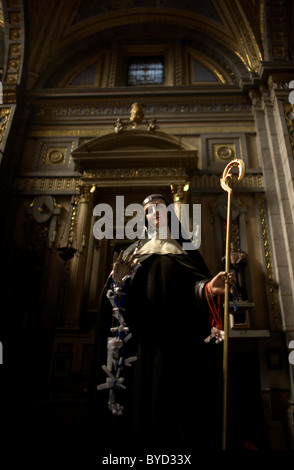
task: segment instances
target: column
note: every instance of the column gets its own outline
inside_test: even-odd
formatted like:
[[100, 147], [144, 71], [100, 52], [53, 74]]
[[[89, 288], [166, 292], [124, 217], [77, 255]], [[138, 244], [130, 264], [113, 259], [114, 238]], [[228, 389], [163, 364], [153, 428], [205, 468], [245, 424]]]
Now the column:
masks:
[[[268, 227], [273, 265], [274, 282], [277, 286], [276, 292], [278, 296], [281, 313], [281, 322], [280, 329], [285, 332], [286, 346], [288, 347], [294, 336], [294, 323], [293, 314], [294, 308], [293, 289], [293, 272], [294, 268], [293, 251], [293, 241], [294, 237], [293, 216], [291, 205], [293, 198], [293, 156], [290, 147], [285, 130], [286, 125], [281, 103], [274, 87], [268, 88], [262, 85], [259, 90], [253, 90], [250, 94], [252, 101], [257, 133], [257, 142], [266, 190], [265, 205], [267, 212]], [[289, 372], [291, 396], [288, 411], [288, 420], [290, 439], [294, 449], [294, 404], [293, 381], [293, 365], [289, 364]]]
[[92, 199], [89, 187], [80, 186], [80, 193], [77, 213], [75, 225], [76, 237], [76, 241], [74, 245], [78, 251], [72, 259], [68, 262], [69, 264], [68, 279], [64, 302], [64, 312], [62, 316], [63, 321], [62, 322], [64, 327], [69, 328], [79, 328], [80, 313], [84, 292], [86, 267], [90, 233], [92, 212]]
[[268, 219], [268, 225], [271, 244], [270, 249], [271, 249], [273, 269], [276, 284], [278, 285], [277, 293], [281, 310], [281, 323], [280, 328], [284, 330], [288, 327], [294, 328], [294, 323], [292, 312], [294, 311], [293, 294], [291, 287], [291, 281], [293, 274], [291, 262], [289, 262], [289, 240], [287, 232], [285, 230], [285, 215], [284, 211], [288, 202], [285, 191], [286, 182], [281, 163], [281, 154], [277, 138], [277, 132], [275, 120], [273, 113], [273, 105], [268, 93], [262, 88], [262, 96], [258, 90], [253, 90], [250, 94], [252, 101], [257, 133], [257, 144], [264, 180], [266, 191], [266, 204]]

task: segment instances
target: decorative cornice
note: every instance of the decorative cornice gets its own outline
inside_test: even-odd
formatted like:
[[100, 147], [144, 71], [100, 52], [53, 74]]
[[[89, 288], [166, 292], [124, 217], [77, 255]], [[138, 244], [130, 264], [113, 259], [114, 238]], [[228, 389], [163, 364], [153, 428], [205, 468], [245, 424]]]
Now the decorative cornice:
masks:
[[77, 194], [80, 180], [79, 178], [71, 177], [51, 177], [34, 177], [20, 176], [14, 179], [14, 192], [22, 194]]
[[[99, 187], [115, 187], [150, 186], [151, 181], [153, 185], [172, 184], [185, 184], [187, 177], [186, 170], [182, 167], [152, 167], [147, 168], [127, 168], [105, 169], [89, 171], [84, 171], [82, 176], [76, 177], [62, 177], [18, 176], [14, 182], [14, 192], [20, 194], [50, 194], [54, 195], [69, 194], [79, 194], [80, 190], [88, 185], [90, 187], [95, 184]], [[211, 192], [221, 191], [220, 184], [220, 175], [214, 174], [193, 175], [193, 183], [191, 186], [191, 192], [195, 193], [213, 191]], [[254, 192], [256, 193], [264, 191], [262, 176], [261, 174], [246, 174], [242, 182], [238, 184], [235, 190], [239, 192]], [[233, 188], [236, 184], [232, 182]]]
[[[233, 179], [230, 183], [231, 187], [234, 188], [235, 192], [249, 192], [264, 192], [263, 179], [262, 174], [249, 174], [251, 173], [245, 175], [242, 181], [238, 182]], [[212, 174], [203, 174], [201, 175], [195, 175], [193, 178], [193, 186], [191, 189], [192, 192], [199, 192], [215, 190], [220, 190], [220, 175]]]
[[[230, 113], [238, 114], [242, 113], [251, 114], [251, 106], [248, 99], [218, 99], [212, 98], [204, 101], [198, 98], [190, 99], [179, 102], [172, 102], [175, 100], [164, 101], [158, 101], [145, 103], [145, 115], [154, 116], [165, 115], [165, 119], [178, 115], [191, 115], [215, 113], [219, 115], [223, 114], [227, 115]], [[32, 118], [44, 119], [48, 118], [69, 119], [80, 118], [97, 119], [97, 117], [105, 119], [128, 116], [130, 112], [130, 103], [118, 103], [104, 101], [104, 103], [86, 102], [81, 105], [73, 101], [72, 104], [35, 105], [32, 110]]]

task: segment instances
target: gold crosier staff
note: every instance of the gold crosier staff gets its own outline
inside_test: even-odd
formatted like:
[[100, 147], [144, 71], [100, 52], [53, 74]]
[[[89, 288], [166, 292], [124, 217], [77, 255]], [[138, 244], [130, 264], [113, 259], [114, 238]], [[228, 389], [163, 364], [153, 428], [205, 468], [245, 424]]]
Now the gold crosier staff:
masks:
[[228, 193], [227, 210], [226, 237], [225, 262], [225, 270], [226, 274], [224, 304], [224, 331], [223, 354], [223, 408], [222, 446], [222, 450], [227, 450], [227, 425], [228, 391], [228, 353], [229, 331], [229, 299], [230, 289], [228, 277], [230, 270], [230, 248], [231, 214], [231, 206], [232, 190], [227, 181], [232, 178], [232, 174], [230, 172], [234, 166], [238, 166], [239, 173], [238, 176], [238, 181], [242, 181], [245, 173], [245, 165], [242, 159], [234, 159], [225, 167], [220, 183], [223, 190]]

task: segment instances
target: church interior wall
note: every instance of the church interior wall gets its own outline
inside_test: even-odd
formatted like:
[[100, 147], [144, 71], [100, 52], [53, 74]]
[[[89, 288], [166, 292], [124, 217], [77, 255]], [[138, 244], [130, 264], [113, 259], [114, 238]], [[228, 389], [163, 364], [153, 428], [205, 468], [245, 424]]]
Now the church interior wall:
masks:
[[[211, 193], [211, 180], [203, 180], [198, 188], [199, 175], [195, 181], [191, 180], [191, 190], [201, 205], [203, 215], [201, 220], [203, 237], [201, 250], [210, 268], [216, 273], [219, 268], [219, 262], [215, 239], [217, 235], [211, 222], [211, 206], [215, 205], [220, 192], [217, 186], [223, 164], [218, 161], [213, 161], [213, 157], [207, 155], [213, 149], [207, 142], [226, 144], [237, 143], [241, 154], [247, 158], [247, 169], [253, 171], [252, 176], [261, 174], [256, 153], [256, 137], [252, 130], [252, 125], [248, 128], [248, 122], [238, 122], [238, 127], [232, 132], [231, 123], [224, 121], [221, 125], [210, 122], [205, 124], [183, 123], [177, 127], [164, 125], [164, 130], [168, 135], [170, 130], [185, 145], [197, 149], [198, 159], [198, 167], [203, 177], [217, 175], [213, 181], [214, 189]], [[248, 192], [238, 194], [241, 205], [246, 207], [246, 232], [249, 262], [248, 268], [254, 312], [250, 312], [251, 326], [258, 330], [269, 330], [269, 311], [267, 307], [269, 301], [265, 292], [268, 287], [264, 272], [264, 261], [262, 255], [262, 244], [255, 243], [259, 214], [255, 194]], [[65, 175], [69, 172], [74, 175], [73, 168], [69, 170], [67, 164], [61, 169], [57, 163], [51, 171], [52, 165], [44, 165], [47, 150], [61, 149], [65, 145], [73, 148], [79, 144], [83, 138], [68, 139], [67, 133], [51, 122], [51, 136], [48, 137], [47, 126], [38, 128], [37, 137], [28, 142], [24, 151], [24, 166], [21, 170], [30, 177], [39, 179], [47, 176], [52, 179]], [[64, 353], [63, 349], [70, 351], [74, 362], [71, 373], [79, 373], [79, 368], [89, 369], [80, 357], [90, 358], [93, 345], [92, 333], [81, 342], [78, 337], [64, 336], [60, 330], [55, 337], [52, 353], [51, 368], [48, 374], [48, 379], [54, 391], [54, 397], [67, 392], [62, 386], [59, 393], [60, 381], [55, 377], [54, 366], [55, 358]], [[58, 327], [60, 320], [60, 311], [58, 315], [58, 304], [63, 274], [62, 262], [55, 251], [51, 250], [49, 254], [50, 259], [47, 266], [48, 274], [45, 290], [42, 328], [51, 331]], [[87, 309], [83, 316], [84, 324], [93, 326], [94, 314], [98, 299], [97, 291], [101, 291], [103, 283], [101, 277], [102, 273], [106, 275], [109, 269], [109, 247], [95, 243], [91, 265]], [[57, 234], [55, 242], [58, 246], [67, 221], [72, 195], [59, 196], [55, 190], [56, 202], [62, 209], [58, 219]], [[286, 375], [274, 369], [269, 372], [269, 388], [279, 390], [288, 388]], [[33, 196], [22, 201], [22, 216], [17, 217], [18, 224], [23, 224], [25, 211], [32, 202]], [[80, 127], [79, 133], [87, 136], [86, 140], [90, 140], [91, 129]], [[106, 135], [113, 130], [105, 125], [99, 135]], [[102, 200], [114, 204], [114, 195], [108, 196]], [[126, 193], [126, 203], [132, 202], [133, 195]], [[87, 352], [83, 353], [83, 344], [87, 345]], [[46, 194], [52, 194], [49, 186]], [[18, 239], [20, 230], [16, 228]], [[269, 347], [275, 349], [275, 343]], [[55, 131], [59, 135], [54, 137]], [[87, 380], [85, 371], [85, 384]], [[122, 188], [122, 194], [126, 189]]]
[[[9, 189], [6, 174], [1, 178], [7, 215], [6, 226], [10, 227], [8, 252], [13, 254], [13, 264], [8, 270], [6, 306], [13, 312], [4, 322], [10, 339], [16, 330], [27, 348], [28, 359], [34, 361], [29, 373], [34, 375], [33, 384], [38, 384], [36, 368], [39, 364], [30, 350], [44, 340], [40, 355], [44, 360], [37, 410], [42, 409], [47, 419], [52, 405], [55, 414], [67, 399], [71, 403], [61, 420], [64, 424], [86, 407], [91, 378], [99, 297], [110, 269], [114, 250], [125, 246], [125, 241], [95, 240], [92, 234], [94, 220], [92, 210], [97, 202], [109, 203], [114, 209], [116, 194], [125, 195], [125, 205], [142, 201], [148, 192], [164, 192], [173, 198], [170, 185], [189, 183], [188, 203], [201, 203], [202, 240], [200, 250], [214, 274], [220, 269], [224, 246], [223, 223], [220, 198], [223, 193], [219, 181], [225, 166], [232, 158], [241, 158], [246, 164], [246, 175], [241, 185], [234, 184], [234, 194], [238, 215], [234, 222], [239, 245], [249, 260], [245, 272], [248, 301], [241, 311], [250, 322], [231, 327], [232, 353], [246, 358], [246, 352], [258, 362], [260, 389], [271, 449], [290, 448], [294, 430], [287, 418], [294, 411], [287, 346], [294, 337], [293, 297], [294, 151], [294, 110], [288, 99], [288, 85], [293, 73], [293, 55], [287, 45], [285, 12], [289, 5], [287, 1], [246, 2], [248, 8], [243, 10], [240, 2], [210, 2], [206, 8], [215, 7], [218, 25], [210, 18], [192, 15], [195, 23], [181, 11], [176, 22], [169, 9], [167, 18], [164, 5], [156, 15], [145, 6], [146, 22], [141, 30], [132, 18], [121, 11], [121, 25], [112, 2], [103, 14], [108, 23], [98, 18], [79, 19], [77, 4], [86, 5], [86, 0], [74, 3], [73, 11], [62, 1], [55, 14], [53, 2], [50, 7], [51, 26], [31, 0], [22, 12], [22, 2], [1, 0], [6, 12], [6, 31], [0, 15], [0, 78], [4, 84], [5, 103], [0, 105], [0, 145], [5, 165], [14, 164], [12, 183]], [[133, 86], [126, 85], [128, 57], [164, 56], [164, 77], [162, 84]], [[77, 198], [75, 235], [79, 245], [77, 254], [67, 264], [60, 258], [57, 248], [61, 246], [70, 226], [74, 197]], [[132, 104], [137, 101], [144, 104], [144, 118], [135, 129], [147, 133], [148, 124], [155, 118], [155, 130], [150, 131], [143, 144], [135, 140], [130, 115]], [[80, 170], [76, 165], [75, 151], [97, 138], [97, 160]], [[46, 196], [53, 205], [51, 217], [43, 223], [34, 218], [34, 203]], [[33, 244], [31, 279], [19, 280], [25, 269], [19, 266]], [[178, 150], [179, 164], [166, 163], [160, 150]], [[194, 152], [193, 169], [180, 167], [184, 152]], [[137, 160], [132, 168], [127, 151], [137, 150]], [[117, 159], [114, 164], [97, 162], [108, 154]], [[17, 357], [14, 340], [9, 348], [10, 357]], [[121, 119], [123, 130], [115, 132], [116, 120]], [[144, 152], [149, 152], [149, 167], [143, 158]], [[123, 135], [129, 135], [128, 143], [120, 144]], [[118, 160], [120, 152], [125, 152], [125, 161]], [[159, 149], [155, 140], [157, 136], [162, 138]], [[97, 187], [93, 195], [89, 194], [91, 187]]]

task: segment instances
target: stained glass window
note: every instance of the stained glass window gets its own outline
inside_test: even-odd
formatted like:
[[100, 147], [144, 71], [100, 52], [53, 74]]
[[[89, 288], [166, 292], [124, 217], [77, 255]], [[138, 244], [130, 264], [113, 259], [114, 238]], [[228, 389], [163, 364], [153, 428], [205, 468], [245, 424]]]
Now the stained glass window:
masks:
[[134, 56], [129, 58], [128, 63], [128, 70], [127, 85], [133, 86], [136, 85], [145, 85], [164, 84], [164, 57], [160, 56], [150, 57], [151, 56], [139, 57]]

